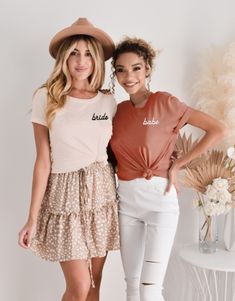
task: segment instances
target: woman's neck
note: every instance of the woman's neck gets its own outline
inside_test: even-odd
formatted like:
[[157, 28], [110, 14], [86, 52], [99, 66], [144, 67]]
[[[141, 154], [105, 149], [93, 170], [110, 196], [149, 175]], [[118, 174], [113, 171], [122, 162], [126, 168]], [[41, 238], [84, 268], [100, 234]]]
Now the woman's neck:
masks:
[[152, 93], [152, 92], [148, 90], [146, 90], [133, 94], [130, 95], [130, 100], [134, 106], [139, 108], [144, 107], [149, 97]]
[[98, 92], [93, 89], [92, 90], [88, 82], [89, 81], [83, 82], [79, 81], [73, 81], [71, 90], [69, 94], [70, 96], [80, 98], [90, 98], [94, 97], [97, 93]]

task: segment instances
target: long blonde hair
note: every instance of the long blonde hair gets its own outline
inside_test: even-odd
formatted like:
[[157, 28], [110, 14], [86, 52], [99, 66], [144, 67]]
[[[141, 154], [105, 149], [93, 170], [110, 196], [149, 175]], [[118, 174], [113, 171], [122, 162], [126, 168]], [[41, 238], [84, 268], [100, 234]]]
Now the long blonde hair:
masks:
[[72, 51], [73, 51], [78, 40], [84, 40], [87, 44], [87, 46], [91, 54], [93, 61], [94, 67], [93, 72], [88, 79], [90, 86], [92, 90], [97, 91], [102, 87], [104, 81], [104, 77], [105, 67], [103, 50], [101, 44], [94, 38], [90, 36], [82, 35], [78, 35], [67, 38], [61, 45], [58, 51], [54, 68], [50, 76], [46, 82], [42, 87], [46, 87], [48, 91], [46, 111], [46, 119], [49, 129], [53, 120], [55, 116], [57, 110], [61, 108], [65, 105], [66, 97], [70, 92], [72, 88], [72, 79], [67, 66], [67, 61]]

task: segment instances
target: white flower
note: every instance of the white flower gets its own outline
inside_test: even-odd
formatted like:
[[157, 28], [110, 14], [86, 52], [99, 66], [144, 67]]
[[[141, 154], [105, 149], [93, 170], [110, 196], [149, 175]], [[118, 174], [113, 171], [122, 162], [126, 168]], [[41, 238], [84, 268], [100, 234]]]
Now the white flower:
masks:
[[232, 197], [228, 190], [222, 190], [217, 192], [217, 196], [219, 203], [224, 204], [231, 203], [232, 201]]
[[[210, 216], [215, 215], [226, 214], [231, 208], [230, 203], [231, 205], [232, 199], [231, 193], [227, 190], [215, 190], [212, 185], [208, 185], [208, 193], [204, 195], [204, 201], [203, 205], [204, 209], [206, 215]], [[215, 195], [216, 196], [213, 200], [210, 196], [210, 194], [214, 196]]]
[[225, 213], [226, 209], [226, 208], [227, 207], [222, 204], [218, 203], [215, 208], [215, 214], [218, 215]]
[[212, 183], [211, 185], [207, 185], [205, 194], [202, 195], [203, 201], [198, 200], [194, 200], [194, 207], [198, 207], [203, 206], [204, 211], [207, 216], [226, 214], [231, 208], [232, 198], [232, 194], [228, 191], [229, 185], [229, 183], [227, 179], [221, 178], [215, 178]]
[[235, 160], [235, 147], [229, 147], [227, 150], [227, 156], [232, 159]]
[[216, 200], [217, 198], [217, 190], [211, 185], [209, 185], [205, 188], [207, 188], [205, 194], [209, 199], [211, 199]]
[[227, 190], [229, 186], [228, 184], [228, 180], [227, 179], [219, 178], [215, 178], [213, 181], [212, 185], [215, 189], [220, 190], [225, 190], [225, 189]]
[[216, 214], [215, 211], [215, 203], [211, 202], [206, 202], [204, 206], [204, 208], [206, 215], [211, 216]]

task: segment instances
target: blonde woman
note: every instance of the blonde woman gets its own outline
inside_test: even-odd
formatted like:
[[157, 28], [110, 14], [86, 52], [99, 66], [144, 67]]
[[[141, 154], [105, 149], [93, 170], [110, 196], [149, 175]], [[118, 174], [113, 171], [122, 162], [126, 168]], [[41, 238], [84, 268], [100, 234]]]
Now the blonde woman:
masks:
[[103, 94], [100, 90], [104, 80], [104, 61], [110, 58], [114, 50], [113, 40], [103, 31], [94, 27], [86, 18], [79, 18], [75, 23], [56, 34], [52, 40], [49, 49], [50, 53], [56, 60], [52, 74], [44, 85], [34, 93], [31, 120], [33, 124], [37, 154], [34, 170], [31, 203], [27, 222], [19, 234], [19, 245], [24, 248], [30, 248], [43, 259], [60, 262], [66, 282], [66, 290], [61, 301], [98, 301], [102, 271], [107, 252], [119, 248], [118, 222], [114, 175], [111, 167], [107, 162], [106, 148], [112, 133], [112, 120], [116, 110], [116, 104], [113, 96]]

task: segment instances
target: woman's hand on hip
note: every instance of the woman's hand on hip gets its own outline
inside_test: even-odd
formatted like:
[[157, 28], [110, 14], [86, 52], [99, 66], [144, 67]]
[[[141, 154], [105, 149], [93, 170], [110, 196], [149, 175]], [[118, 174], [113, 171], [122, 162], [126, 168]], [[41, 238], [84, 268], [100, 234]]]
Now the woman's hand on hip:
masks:
[[164, 194], [165, 195], [169, 192], [172, 186], [173, 185], [174, 185], [177, 192], [178, 194], [179, 190], [178, 175], [179, 168], [178, 170], [178, 167], [176, 166], [177, 165], [173, 163], [173, 164], [169, 170], [168, 173], [168, 181]]

